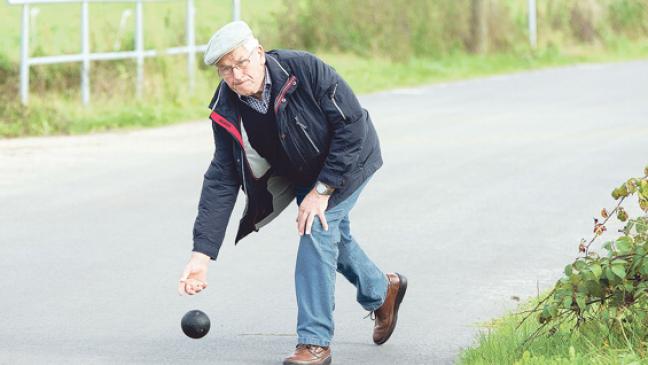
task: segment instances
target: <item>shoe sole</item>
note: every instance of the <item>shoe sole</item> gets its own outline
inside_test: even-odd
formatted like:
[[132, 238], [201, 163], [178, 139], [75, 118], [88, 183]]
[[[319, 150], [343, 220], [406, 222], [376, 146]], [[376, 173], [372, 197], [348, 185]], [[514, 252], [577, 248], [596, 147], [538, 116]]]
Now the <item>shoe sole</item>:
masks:
[[406, 292], [408, 283], [406, 277], [399, 274], [400, 273], [394, 273], [398, 276], [400, 284], [397, 294], [394, 312], [394, 318], [387, 335], [385, 338], [378, 342], [374, 342], [378, 345], [381, 345], [388, 341], [393, 333], [397, 322], [399, 307], [403, 299]]
[[[284, 360], [283, 365], [301, 365], [306, 364], [308, 363], [300, 362], [285, 361]], [[330, 365], [332, 362], [332, 356], [330, 356], [322, 362], [321, 365]]]

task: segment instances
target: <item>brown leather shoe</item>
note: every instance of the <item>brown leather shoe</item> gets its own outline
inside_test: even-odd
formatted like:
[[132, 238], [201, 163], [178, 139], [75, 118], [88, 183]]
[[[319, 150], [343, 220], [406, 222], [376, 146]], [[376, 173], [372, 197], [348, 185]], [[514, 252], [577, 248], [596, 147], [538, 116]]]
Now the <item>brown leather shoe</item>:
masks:
[[315, 345], [299, 344], [293, 354], [284, 360], [283, 365], [327, 365], [331, 364], [332, 359], [330, 347], [323, 347]]
[[373, 335], [373, 340], [376, 344], [381, 345], [385, 343], [391, 336], [395, 328], [397, 321], [399, 307], [405, 294], [407, 287], [407, 281], [406, 277], [397, 273], [388, 273], [387, 275], [389, 282], [385, 301], [381, 307], [374, 311], [375, 319], [375, 323]]

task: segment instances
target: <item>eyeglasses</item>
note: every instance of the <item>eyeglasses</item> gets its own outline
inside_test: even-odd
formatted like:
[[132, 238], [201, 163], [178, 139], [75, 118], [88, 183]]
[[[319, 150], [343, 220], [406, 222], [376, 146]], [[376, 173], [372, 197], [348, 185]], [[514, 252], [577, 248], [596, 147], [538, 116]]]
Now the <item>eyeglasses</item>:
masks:
[[252, 54], [258, 49], [254, 48], [249, 54], [247, 58], [239, 61], [232, 66], [219, 66], [217, 67], [219, 75], [224, 78], [224, 77], [228, 77], [232, 75], [235, 68], [241, 71], [245, 70], [249, 65], [251, 61]]

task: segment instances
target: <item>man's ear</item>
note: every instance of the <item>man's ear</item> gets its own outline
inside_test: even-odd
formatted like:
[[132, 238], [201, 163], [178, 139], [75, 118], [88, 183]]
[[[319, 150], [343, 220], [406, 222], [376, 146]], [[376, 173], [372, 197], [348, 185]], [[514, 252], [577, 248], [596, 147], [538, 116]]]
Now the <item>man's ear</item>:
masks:
[[264, 46], [259, 45], [258, 48], [260, 52], [260, 63], [263, 65], [265, 65], [266, 62], [265, 51], [263, 47]]

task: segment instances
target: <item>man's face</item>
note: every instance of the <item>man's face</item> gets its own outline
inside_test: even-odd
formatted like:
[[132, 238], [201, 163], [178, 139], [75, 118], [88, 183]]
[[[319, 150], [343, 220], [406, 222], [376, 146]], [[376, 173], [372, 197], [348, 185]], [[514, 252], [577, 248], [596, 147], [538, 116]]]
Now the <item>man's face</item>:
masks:
[[262, 89], [264, 83], [265, 69], [265, 55], [261, 46], [256, 47], [250, 52], [245, 47], [241, 46], [224, 56], [217, 64], [219, 74], [230, 88], [232, 90], [238, 94], [244, 96], [251, 96], [259, 93]]

